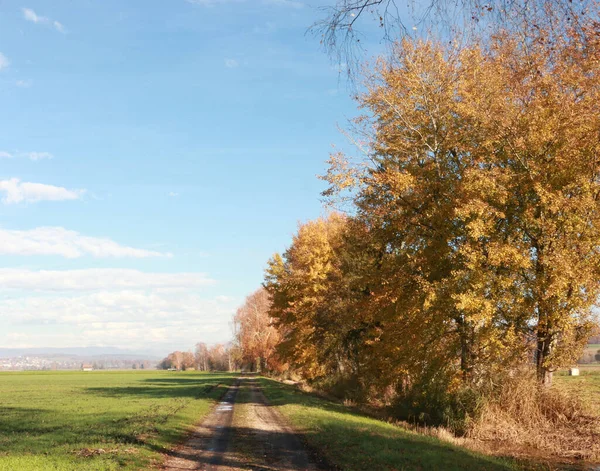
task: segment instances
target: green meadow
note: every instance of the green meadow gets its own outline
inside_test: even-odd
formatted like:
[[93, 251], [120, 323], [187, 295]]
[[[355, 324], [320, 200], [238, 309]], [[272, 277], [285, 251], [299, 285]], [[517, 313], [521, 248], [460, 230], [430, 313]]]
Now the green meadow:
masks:
[[600, 365], [579, 365], [580, 372], [580, 376], [568, 376], [567, 371], [561, 371], [555, 378], [555, 387], [565, 390], [573, 392], [596, 410], [600, 412]]
[[[235, 374], [212, 374], [196, 372], [138, 371], [42, 372], [0, 373], [0, 471], [146, 470], [159, 467], [166, 452], [181, 442], [194, 423], [198, 422], [235, 379]], [[359, 414], [340, 404], [327, 401], [272, 380], [261, 378], [261, 383], [271, 404], [279, 409], [301, 434], [308, 445], [334, 467], [350, 471], [370, 469], [392, 470], [401, 469], [409, 470], [424, 469], [503, 471], [529, 469], [524, 463], [487, 456]], [[600, 368], [582, 368], [581, 377], [570, 377], [562, 373], [556, 376], [556, 387], [573, 390], [600, 408]]]
[[181, 441], [192, 425], [201, 418], [234, 380], [235, 374], [209, 374], [198, 372], [138, 371], [98, 371], [94, 372], [36, 372], [0, 373], [0, 471], [85, 470], [132, 470], [147, 469], [160, 464], [163, 453]]

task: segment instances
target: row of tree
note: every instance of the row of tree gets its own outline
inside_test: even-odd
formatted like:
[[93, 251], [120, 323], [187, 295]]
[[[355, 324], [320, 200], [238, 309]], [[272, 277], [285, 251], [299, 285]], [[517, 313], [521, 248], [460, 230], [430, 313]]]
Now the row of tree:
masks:
[[210, 347], [203, 343], [198, 343], [194, 352], [175, 351], [171, 353], [158, 364], [159, 369], [193, 370], [204, 371], [235, 371], [237, 368], [237, 350], [233, 345], [217, 344]]
[[493, 388], [521, 368], [533, 368], [541, 385], [550, 385], [554, 370], [575, 364], [597, 324], [592, 308], [600, 292], [600, 40], [597, 12], [579, 16], [576, 23], [550, 14], [536, 23], [496, 31], [492, 37], [457, 41], [405, 40], [396, 45], [391, 59], [380, 59], [366, 81], [366, 92], [358, 98], [365, 115], [356, 120], [355, 139], [366, 156], [355, 161], [342, 154], [332, 155], [326, 179], [331, 186], [325, 193], [343, 210], [300, 226], [288, 250], [270, 260], [263, 289], [251, 295], [236, 316], [237, 337], [243, 362], [274, 371], [290, 370], [305, 379], [336, 387], [359, 400], [416, 405], [430, 415], [439, 413], [443, 404], [458, 405], [474, 392]]

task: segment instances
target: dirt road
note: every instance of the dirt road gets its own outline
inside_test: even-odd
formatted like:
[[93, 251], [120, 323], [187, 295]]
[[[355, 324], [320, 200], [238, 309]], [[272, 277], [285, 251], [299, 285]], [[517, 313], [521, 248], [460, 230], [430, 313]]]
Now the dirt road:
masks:
[[187, 470], [222, 471], [241, 470], [287, 471], [298, 470], [318, 471], [324, 469], [323, 465], [317, 464], [309, 455], [295, 433], [286, 425], [285, 421], [277, 411], [268, 405], [256, 379], [251, 377], [241, 377], [229, 390], [223, 399], [196, 430], [185, 444], [171, 454], [164, 467], [166, 471]]

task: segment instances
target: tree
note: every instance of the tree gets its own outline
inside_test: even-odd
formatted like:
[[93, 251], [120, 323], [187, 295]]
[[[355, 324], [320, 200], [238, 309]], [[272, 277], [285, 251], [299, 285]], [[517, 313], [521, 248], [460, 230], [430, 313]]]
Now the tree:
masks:
[[[600, 81], [597, 64], [599, 40], [595, 21], [582, 19], [580, 28], [559, 39], [541, 26], [523, 42], [507, 32], [497, 34], [489, 43], [472, 43], [462, 48], [433, 41], [420, 42], [404, 41], [396, 47], [393, 61], [380, 60], [376, 71], [367, 81], [368, 92], [359, 99], [372, 116], [359, 120], [370, 141], [369, 161], [341, 176], [338, 161], [328, 176], [333, 186], [350, 186], [356, 193], [357, 218], [370, 228], [370, 237], [385, 251], [380, 270], [390, 276], [379, 280], [377, 294], [386, 325], [384, 338], [405, 335], [415, 343], [406, 354], [418, 365], [452, 365], [453, 352], [457, 351], [457, 372], [467, 382], [480, 381], [483, 375], [523, 355], [532, 343], [540, 382], [550, 384], [552, 371], [575, 362], [593, 328], [592, 306], [600, 292], [600, 233], [599, 114], [597, 106]], [[445, 358], [427, 355], [426, 346], [432, 340], [445, 348]]]
[[343, 215], [334, 213], [326, 217], [301, 225], [291, 244], [282, 257], [277, 254], [270, 260], [267, 272], [265, 285], [273, 300], [270, 313], [276, 320], [282, 336], [282, 340], [278, 347], [278, 351], [284, 361], [288, 361], [305, 377], [310, 379], [324, 376], [338, 368], [340, 359], [339, 353], [340, 335], [344, 330], [344, 323], [341, 318], [336, 290], [336, 282], [341, 280], [341, 260], [339, 256], [346, 219]]
[[195, 361], [196, 369], [200, 371], [209, 371], [208, 355], [208, 346], [204, 343], [201, 342], [196, 344], [195, 353]]
[[221, 344], [216, 344], [209, 348], [208, 353], [208, 362], [210, 371], [228, 371], [230, 362], [229, 361], [229, 356], [228, 351], [225, 345]]
[[194, 354], [190, 351], [182, 353], [181, 368], [185, 370], [196, 367], [195, 366], [195, 359]]
[[260, 288], [246, 298], [245, 303], [238, 309], [234, 319], [237, 343], [241, 351], [242, 361], [258, 371], [279, 371], [282, 366], [275, 357], [275, 348], [280, 340], [280, 335], [269, 313], [271, 305], [270, 296], [264, 288]]
[[[355, 77], [360, 65], [361, 46], [369, 37], [375, 41], [382, 41], [391, 44], [404, 38], [428, 37], [434, 28], [443, 36], [465, 30], [484, 32], [484, 36], [502, 29], [521, 28], [522, 23], [526, 22], [533, 29], [545, 23], [549, 16], [553, 18], [554, 28], [558, 36], [581, 24], [582, 18], [591, 15], [598, 19], [596, 0], [451, 0], [428, 0], [424, 3], [412, 0], [406, 3], [395, 0], [332, 0], [332, 6], [324, 7], [324, 18], [313, 25], [311, 30], [321, 37], [321, 43], [327, 52], [337, 59], [338, 63], [344, 67], [351, 78]], [[369, 25], [377, 24], [380, 34], [373, 33]]]

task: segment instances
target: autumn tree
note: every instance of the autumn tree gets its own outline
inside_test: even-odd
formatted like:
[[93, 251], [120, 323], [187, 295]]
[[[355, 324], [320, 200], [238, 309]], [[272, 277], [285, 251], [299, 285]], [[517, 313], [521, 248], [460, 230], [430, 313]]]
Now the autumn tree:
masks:
[[389, 311], [387, 335], [403, 332], [405, 340], [416, 341], [414, 352], [424, 353], [427, 341], [435, 341], [449, 356], [438, 364], [451, 365], [452, 352], [456, 352], [457, 370], [465, 381], [477, 381], [496, 365], [503, 365], [527, 353], [528, 343], [533, 345], [539, 381], [549, 384], [553, 370], [575, 362], [593, 327], [591, 308], [599, 293], [600, 232], [598, 154], [599, 148], [598, 77], [598, 41], [596, 22], [582, 20], [581, 27], [557, 38], [551, 29], [540, 28], [522, 40], [509, 32], [497, 33], [488, 44], [473, 43], [461, 48], [449, 43], [404, 41], [396, 47], [394, 61], [381, 60], [367, 83], [368, 92], [359, 99], [372, 116], [360, 119], [369, 142], [369, 160], [350, 170], [335, 157], [328, 178], [337, 190], [354, 189], [358, 220], [362, 220], [378, 245], [385, 248], [383, 268], [390, 276], [380, 283], [381, 312]]
[[329, 5], [321, 7], [324, 16], [309, 29], [320, 38], [322, 46], [340, 64], [340, 70], [345, 69], [352, 80], [360, 72], [361, 56], [366, 48], [362, 45], [370, 41], [391, 44], [406, 38], [415, 39], [431, 37], [432, 32], [440, 36], [446, 36], [465, 31], [483, 38], [501, 30], [512, 30], [519, 34], [523, 32], [522, 26], [525, 22], [528, 28], [535, 29], [545, 24], [549, 15], [553, 18], [555, 32], [559, 36], [574, 28], [578, 28], [585, 22], [582, 18], [591, 16], [598, 20], [596, 0], [434, 0], [401, 2], [397, 0], [332, 0]]
[[243, 362], [257, 371], [279, 371], [282, 366], [276, 357], [275, 349], [280, 340], [280, 334], [270, 314], [271, 301], [268, 293], [264, 288], [260, 288], [247, 297], [243, 305], [238, 309], [234, 319], [236, 339], [240, 350]]
[[209, 371], [209, 354], [207, 344], [200, 342], [196, 344], [195, 351], [195, 361], [196, 369], [200, 371]]
[[223, 344], [216, 344], [208, 349], [208, 363], [210, 371], [229, 371], [230, 365], [229, 357], [229, 353], [227, 347]]
[[194, 354], [190, 351], [186, 352], [182, 352], [181, 367], [184, 370], [191, 369], [195, 368], [195, 361]]
[[358, 316], [354, 317], [352, 308], [354, 297], [348, 286], [352, 281], [351, 276], [345, 276], [345, 261], [352, 259], [346, 256], [344, 235], [347, 231], [347, 217], [333, 212], [330, 216], [301, 224], [290, 246], [282, 256], [277, 254], [269, 262], [265, 285], [273, 300], [271, 315], [277, 319], [282, 337], [278, 350], [282, 358], [292, 364], [294, 369], [307, 378], [313, 379], [343, 372], [348, 369], [355, 370], [358, 364], [351, 359], [357, 359], [355, 347], [359, 346], [360, 335], [353, 329], [360, 322]]

